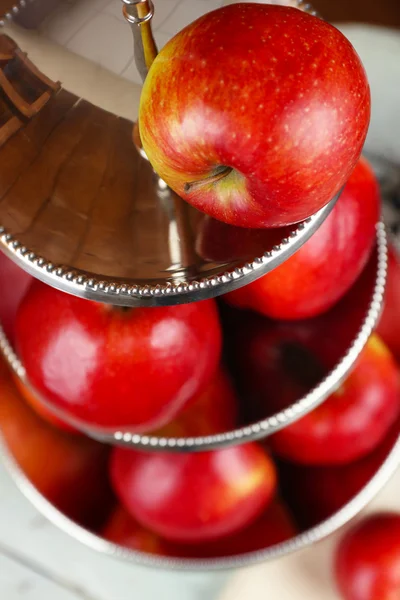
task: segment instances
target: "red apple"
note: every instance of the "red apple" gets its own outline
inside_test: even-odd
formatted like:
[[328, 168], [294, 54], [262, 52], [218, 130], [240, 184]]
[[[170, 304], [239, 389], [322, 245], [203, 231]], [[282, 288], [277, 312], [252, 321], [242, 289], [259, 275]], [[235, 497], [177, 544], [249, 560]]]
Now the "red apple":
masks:
[[380, 195], [377, 181], [371, 168], [365, 159], [361, 159], [349, 179], [339, 201], [327, 219], [312, 237], [289, 259], [271, 272], [246, 286], [227, 294], [224, 298], [230, 303], [241, 308], [250, 308], [272, 318], [289, 320], [313, 317], [328, 310], [344, 295], [361, 273], [367, 262], [375, 242], [376, 224], [380, 215]]
[[336, 552], [335, 565], [335, 573], [339, 590], [344, 600], [395, 600], [399, 597], [400, 583], [400, 514], [389, 512], [383, 512], [366, 517], [346, 532], [339, 544]]
[[293, 519], [285, 505], [280, 501], [274, 499], [258, 519], [242, 530], [228, 537], [205, 544], [200, 544], [186, 549], [186, 555], [182, 551], [178, 554], [175, 548], [175, 555], [180, 555], [197, 558], [227, 557], [261, 550], [276, 545], [290, 539], [295, 536], [297, 532]]
[[288, 501], [299, 525], [305, 529], [315, 526], [335, 514], [356, 496], [369, 482], [383, 464], [399, 437], [399, 422], [397, 422], [381, 444], [373, 452], [358, 460], [348, 464], [336, 466], [307, 466], [290, 463], [279, 462], [280, 487], [284, 496]]
[[152, 532], [146, 529], [137, 523], [123, 507], [119, 505], [112, 513], [101, 534], [106, 540], [129, 549], [151, 554], [164, 555], [170, 555], [169, 543], [164, 540]]
[[0, 430], [9, 451], [12, 456], [26, 476], [44, 497], [70, 518], [88, 527], [96, 527], [101, 524], [111, 506], [112, 496], [108, 481], [107, 470], [109, 448], [85, 437], [73, 436], [57, 430], [38, 417], [23, 401], [13, 383], [11, 375], [1, 360], [0, 365]]
[[385, 294], [384, 307], [380, 321], [376, 330], [400, 363], [400, 256], [398, 251], [393, 246], [389, 247], [387, 283]]
[[221, 334], [216, 304], [212, 300], [171, 307], [123, 309], [78, 298], [56, 290], [39, 282], [34, 282], [21, 304], [17, 317], [16, 336], [18, 351], [25, 366], [28, 378], [35, 389], [55, 406], [85, 425], [146, 431], [162, 426], [171, 421], [187, 402], [207, 386], [214, 374], [220, 358]]
[[193, 558], [207, 558], [232, 556], [263, 549], [283, 542], [293, 537], [296, 533], [296, 529], [290, 514], [286, 507], [279, 500], [273, 500], [260, 517], [249, 526], [236, 533], [223, 539], [196, 545], [188, 545], [171, 543], [139, 525], [123, 507], [117, 507], [102, 533], [107, 540], [127, 548], [147, 553], [172, 557]]
[[79, 432], [65, 421], [56, 416], [37, 396], [34, 392], [25, 385], [22, 382], [17, 376], [14, 376], [14, 382], [20, 394], [32, 409], [43, 419], [50, 424], [64, 431], [78, 434]]
[[124, 506], [139, 523], [172, 542], [193, 543], [210, 541], [232, 534], [247, 526], [261, 514], [272, 498], [276, 487], [276, 472], [273, 462], [258, 444], [252, 443], [209, 452], [172, 454], [149, 452], [139, 452], [123, 448], [114, 448], [111, 463], [111, 479], [115, 492]]
[[315, 320], [319, 327], [314, 327], [314, 320], [294, 323], [273, 322], [254, 313], [235, 311], [234, 314], [223, 315], [229, 338], [229, 361], [240, 396], [243, 400], [243, 415], [246, 422], [251, 423], [264, 419], [281, 410], [286, 408], [301, 398], [323, 379], [335, 362], [330, 354], [336, 359], [341, 350], [343, 355], [342, 343], [334, 344], [331, 351], [329, 334], [331, 329], [320, 318]]
[[26, 291], [31, 283], [33, 278], [5, 255], [4, 253], [0, 252], [0, 287], [1, 291], [0, 300], [0, 323], [8, 339], [13, 343], [14, 341], [14, 328], [17, 309]]
[[191, 437], [211, 435], [231, 430], [235, 427], [238, 410], [238, 402], [235, 392], [228, 376], [224, 369], [220, 367], [207, 389], [190, 401], [180, 414], [171, 422], [162, 428], [153, 433], [153, 435], [171, 437]]
[[303, 220], [325, 205], [347, 181], [361, 153], [370, 118], [370, 93], [365, 71], [352, 45], [336, 28], [320, 19], [293, 8], [252, 3], [237, 3], [210, 12], [185, 28], [166, 44], [153, 63], [143, 88], [139, 114], [140, 133], [144, 149], [153, 167], [173, 190], [192, 205], [213, 217], [233, 225], [256, 228], [283, 226]]
[[[354, 369], [347, 378], [327, 400], [311, 412], [294, 423], [280, 430], [270, 438], [271, 447], [281, 456], [298, 463], [314, 465], [344, 464], [358, 459], [372, 451], [383, 439], [400, 414], [400, 375], [392, 355], [377, 336], [373, 334], [361, 355]], [[285, 390], [285, 381], [281, 385]]]
[[224, 303], [222, 307], [221, 315], [224, 328], [224, 337], [227, 338], [226, 352], [241, 398], [245, 399], [242, 408], [246, 422], [258, 421], [288, 407], [301, 398], [313, 388], [337, 365], [354, 341], [369, 309], [376, 280], [376, 251], [361, 275], [346, 295], [329, 311], [315, 318], [293, 322], [273, 321], [254, 312], [238, 310]]

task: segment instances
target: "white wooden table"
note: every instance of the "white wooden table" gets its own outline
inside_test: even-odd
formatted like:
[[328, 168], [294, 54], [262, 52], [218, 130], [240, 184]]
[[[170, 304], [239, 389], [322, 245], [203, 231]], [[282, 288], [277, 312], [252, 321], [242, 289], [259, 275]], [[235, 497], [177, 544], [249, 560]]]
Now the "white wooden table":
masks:
[[[158, 600], [241, 600], [245, 598], [251, 600], [305, 600], [338, 600], [335, 590], [331, 572], [332, 554], [341, 531], [313, 547], [278, 560], [236, 571], [207, 573], [191, 573], [154, 570], [123, 562], [91, 550], [54, 527], [23, 497], [1, 465], [0, 468], [0, 600]], [[364, 512], [389, 509], [400, 510], [400, 469]]]
[[0, 600], [157, 600], [214, 600], [228, 577], [228, 573], [187, 573], [155, 570], [121, 561], [98, 553], [86, 547], [55, 527], [42, 516], [35, 509], [21, 494], [2, 465], [0, 465]]

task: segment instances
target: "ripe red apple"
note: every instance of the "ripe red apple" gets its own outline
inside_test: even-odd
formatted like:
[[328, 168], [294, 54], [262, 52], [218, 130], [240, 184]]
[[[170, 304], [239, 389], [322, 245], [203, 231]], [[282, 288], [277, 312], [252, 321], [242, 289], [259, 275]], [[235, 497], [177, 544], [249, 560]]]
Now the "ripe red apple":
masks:
[[44, 497], [63, 513], [87, 527], [94, 528], [102, 524], [111, 506], [112, 494], [108, 481], [107, 471], [109, 448], [85, 437], [71, 435], [55, 429], [37, 416], [21, 398], [3, 361], [0, 361], [0, 430], [9, 451], [12, 456], [26, 476]]
[[387, 284], [385, 292], [384, 307], [380, 321], [376, 330], [400, 363], [400, 259], [399, 252], [393, 246], [389, 247], [388, 264]]
[[259, 445], [253, 443], [209, 452], [172, 454], [135, 451], [123, 448], [115, 448], [112, 454], [110, 474], [115, 493], [128, 511], [139, 523], [172, 542], [191, 543], [211, 541], [234, 533], [248, 525], [260, 515], [271, 500], [276, 488], [276, 471], [272, 461]]
[[228, 431], [235, 428], [238, 410], [238, 402], [235, 391], [232, 385], [229, 377], [223, 368], [220, 368], [207, 388], [188, 403], [188, 404], [174, 420], [159, 430], [153, 432], [153, 435], [171, 437], [191, 437], [211, 435]]
[[290, 258], [271, 272], [246, 286], [232, 292], [223, 297], [236, 307], [252, 309], [272, 318], [289, 320], [313, 317], [328, 310], [344, 295], [361, 273], [367, 262], [375, 242], [376, 224], [380, 215], [380, 196], [378, 183], [371, 168], [366, 160], [361, 158], [346, 185], [340, 199], [327, 219], [312, 237]]
[[399, 597], [400, 583], [400, 514], [388, 512], [374, 514], [363, 519], [347, 531], [337, 547], [335, 562], [335, 572], [338, 588], [344, 600], [395, 600]]
[[[363, 351], [354, 369], [347, 378], [327, 400], [311, 412], [294, 423], [280, 430], [270, 438], [270, 443], [274, 451], [284, 458], [303, 464], [317, 465], [342, 464], [351, 462], [371, 452], [383, 439], [400, 414], [400, 375], [392, 355], [377, 336], [373, 335]], [[285, 389], [285, 380], [281, 385]]]
[[308, 466], [280, 461], [279, 466], [279, 475], [280, 487], [284, 496], [287, 500], [296, 519], [302, 529], [308, 529], [319, 524], [336, 513], [355, 497], [369, 482], [383, 464], [399, 437], [399, 422], [397, 422], [383, 441], [373, 452], [358, 460], [344, 465], [332, 466]]
[[6, 335], [10, 342], [14, 343], [14, 328], [17, 309], [26, 291], [31, 283], [33, 278], [11, 260], [2, 252], [0, 252], [0, 287], [1, 291], [0, 300], [0, 323], [3, 328]]
[[102, 535], [106, 540], [129, 549], [151, 554], [164, 555], [169, 555], [169, 543], [150, 531], [141, 526], [138, 522], [134, 520], [126, 510], [122, 506], [118, 505], [112, 513], [103, 530]]
[[242, 412], [245, 420], [252, 423], [286, 408], [301, 398], [320, 382], [338, 363], [353, 343], [369, 308], [376, 280], [376, 251], [357, 281], [345, 296], [329, 311], [312, 319], [288, 322], [271, 320], [254, 312], [242, 311], [224, 303], [222, 307], [221, 315], [224, 328], [224, 337], [227, 338], [226, 353], [241, 398], [247, 401], [243, 403]]
[[293, 8], [252, 3], [238, 3], [218, 9], [203, 16], [177, 34], [161, 51], [152, 65], [143, 88], [139, 114], [140, 133], [144, 149], [153, 167], [174, 191], [194, 206], [215, 218], [233, 225], [256, 228], [276, 227], [300, 221], [314, 213], [328, 202], [346, 182], [360, 155], [367, 132], [370, 116], [370, 93], [365, 71], [352, 45], [336, 28], [320, 19]]
[[278, 544], [290, 539], [296, 535], [297, 531], [292, 517], [286, 506], [280, 500], [274, 499], [267, 507], [258, 519], [240, 531], [228, 537], [213, 541], [206, 544], [201, 544], [186, 548], [182, 547], [184, 552], [177, 554], [194, 558], [202, 558], [225, 557], [258, 551]]
[[186, 403], [208, 385], [218, 365], [220, 356], [221, 334], [216, 304], [212, 300], [172, 307], [123, 309], [81, 299], [56, 290], [39, 282], [34, 282], [19, 308], [16, 326], [17, 347], [32, 386], [55, 406], [85, 425], [146, 431], [162, 426], [173, 419]]
[[[286, 408], [301, 398], [323, 379], [347, 347], [342, 342], [342, 334], [330, 326], [330, 319], [322, 318], [298, 322], [273, 322], [255, 313], [238, 311], [227, 306], [228, 314], [223, 311], [223, 319], [229, 338], [228, 357], [240, 397], [244, 399], [242, 411], [245, 422], [250, 423], [264, 419], [273, 414]], [[337, 336], [331, 345], [332, 329]], [[343, 317], [337, 324], [343, 325]]]
[[79, 434], [79, 432], [65, 421], [56, 416], [36, 395], [33, 391], [23, 384], [21, 380], [16, 376], [14, 376], [14, 382], [21, 396], [36, 413], [43, 419], [50, 424], [64, 431]]
[[107, 540], [127, 548], [147, 553], [172, 557], [193, 558], [209, 558], [231, 556], [259, 550], [281, 543], [293, 537], [296, 533], [296, 528], [289, 512], [282, 502], [273, 499], [271, 503], [257, 520], [247, 527], [236, 533], [225, 538], [202, 544], [178, 544], [167, 541], [139, 525], [124, 508], [119, 506], [115, 510], [102, 533]]

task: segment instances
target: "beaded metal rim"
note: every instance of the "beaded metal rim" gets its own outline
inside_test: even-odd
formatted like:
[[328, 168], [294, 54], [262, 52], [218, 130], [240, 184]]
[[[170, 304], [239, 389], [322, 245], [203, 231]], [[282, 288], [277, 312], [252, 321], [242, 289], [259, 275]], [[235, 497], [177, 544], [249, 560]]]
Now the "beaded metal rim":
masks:
[[229, 270], [218, 276], [210, 276], [200, 280], [191, 282], [169, 282], [163, 285], [152, 286], [148, 285], [143, 286], [100, 279], [95, 275], [84, 271], [72, 270], [65, 266], [51, 263], [42, 256], [36, 254], [23, 245], [0, 225], [0, 245], [3, 251], [24, 270], [45, 283], [70, 294], [89, 299], [124, 306], [164, 306], [212, 298], [243, 286], [253, 281], [279, 265], [286, 260], [305, 243], [327, 218], [340, 196], [340, 191], [328, 204], [314, 215], [296, 226], [291, 233], [270, 251], [243, 266]]
[[16, 16], [28, 5], [35, 1], [33, 0], [20, 0], [10, 9], [11, 10], [3, 15], [5, 16], [0, 16], [0, 28], [5, 26], [5, 25], [13, 20], [15, 16]]
[[[348, 375], [368, 340], [375, 327], [381, 312], [386, 281], [387, 265], [387, 238], [384, 224], [381, 222], [377, 224], [377, 264], [375, 284], [367, 312], [357, 334], [345, 353], [334, 369], [315, 387], [305, 396], [284, 410], [254, 424], [219, 434], [204, 436], [184, 438], [172, 438], [135, 434], [118, 431], [113, 434], [86, 429], [78, 422], [68, 418], [61, 412], [48, 405], [53, 412], [90, 436], [102, 442], [116, 445], [161, 451], [202, 451], [220, 448], [265, 438], [300, 418], [321, 404], [344, 379]], [[25, 369], [0, 327], [0, 349], [13, 370], [28, 388], [32, 388], [26, 377]], [[40, 398], [40, 394], [36, 390], [32, 390], [36, 396]]]
[[56, 526], [75, 539], [96, 551], [131, 562], [154, 568], [188, 571], [215, 571], [225, 569], [239, 568], [281, 557], [301, 549], [323, 539], [337, 530], [353, 518], [370, 502], [389, 480], [400, 464], [400, 436], [396, 441], [383, 463], [365, 487], [337, 512], [314, 527], [286, 541], [265, 549], [230, 557], [203, 559], [190, 559], [156, 556], [124, 548], [108, 541], [90, 532], [68, 518], [46, 499], [39, 492], [18, 466], [0, 435], [0, 457], [19, 489], [38, 511]]

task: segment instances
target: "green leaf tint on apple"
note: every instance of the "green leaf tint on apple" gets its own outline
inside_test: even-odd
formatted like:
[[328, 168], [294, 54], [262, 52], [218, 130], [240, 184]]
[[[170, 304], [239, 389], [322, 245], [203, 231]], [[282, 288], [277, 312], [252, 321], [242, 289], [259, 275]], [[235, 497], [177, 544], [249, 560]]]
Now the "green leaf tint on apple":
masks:
[[238, 3], [210, 12], [182, 30], [165, 46], [154, 61], [143, 88], [139, 116], [140, 133], [144, 149], [153, 167], [173, 190], [195, 207], [215, 218], [230, 224], [252, 228], [277, 227], [301, 221], [314, 213], [330, 201], [346, 182], [360, 156], [370, 120], [370, 92], [364, 68], [352, 45], [336, 28], [320, 19], [295, 8], [252, 3]]

